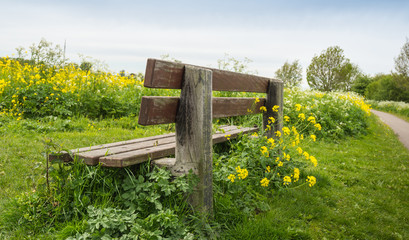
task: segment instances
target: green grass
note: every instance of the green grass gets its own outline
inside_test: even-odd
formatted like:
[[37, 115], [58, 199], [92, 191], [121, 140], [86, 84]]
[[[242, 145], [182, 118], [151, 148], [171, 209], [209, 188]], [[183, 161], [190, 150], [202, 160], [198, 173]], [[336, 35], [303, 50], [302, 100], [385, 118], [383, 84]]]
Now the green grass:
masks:
[[[312, 189], [305, 185], [296, 189], [284, 189], [276, 190], [269, 202], [271, 210], [249, 218], [221, 233], [220, 239], [389, 239], [409, 239], [409, 171], [409, 153], [392, 132], [373, 117], [370, 117], [368, 134], [355, 138], [348, 137], [341, 140], [327, 141], [319, 141], [306, 147], [305, 150], [314, 154], [319, 162], [318, 167], [309, 169], [304, 174], [311, 174], [317, 177], [317, 183]], [[48, 137], [68, 148], [72, 148], [160, 134], [172, 129], [172, 126], [142, 128], [135, 125], [133, 117], [120, 120], [106, 120], [91, 122], [87, 119], [80, 118], [64, 124], [58, 120], [45, 123], [32, 120], [10, 121], [2, 124], [0, 140], [1, 147], [0, 156], [0, 221], [11, 198], [20, 194], [33, 191], [39, 179], [43, 178], [45, 160], [41, 154], [44, 150], [43, 138]], [[56, 239], [56, 233], [52, 228], [48, 232], [32, 236], [21, 227], [15, 228], [9, 233], [0, 224], [0, 239]]]
[[319, 162], [319, 167], [313, 170], [317, 180], [317, 185], [312, 188], [305, 186], [300, 189], [287, 189], [279, 190], [270, 201], [272, 210], [249, 219], [226, 232], [222, 238], [229, 239], [370, 239], [409, 239], [409, 233], [409, 171], [409, 151], [399, 142], [394, 134], [373, 117], [370, 118], [370, 134], [357, 138], [349, 138], [335, 142], [325, 142], [321, 141], [314, 145], [309, 146], [308, 152], [314, 152]]

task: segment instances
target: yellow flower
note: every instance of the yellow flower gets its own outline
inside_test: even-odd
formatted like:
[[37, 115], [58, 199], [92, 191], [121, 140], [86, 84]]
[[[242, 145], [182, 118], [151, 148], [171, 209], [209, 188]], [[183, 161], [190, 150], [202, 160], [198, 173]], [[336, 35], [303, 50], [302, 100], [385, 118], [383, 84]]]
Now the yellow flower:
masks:
[[266, 167], [266, 172], [270, 173], [271, 171], [271, 167], [269, 166]]
[[309, 182], [309, 186], [311, 187], [315, 185], [316, 183], [316, 178], [313, 176], [307, 176], [307, 180], [305, 181]]
[[284, 151], [283, 155], [284, 155], [283, 159], [286, 159], [284, 160], [290, 161], [290, 157], [291, 158], [289, 154], [286, 154]]
[[303, 154], [307, 161], [308, 160], [310, 159], [310, 158], [309, 154], [306, 152], [303, 153]]
[[291, 132], [289, 128], [287, 127], [283, 127], [282, 130], [285, 135], [290, 135], [290, 131]]
[[289, 185], [291, 182], [291, 177], [289, 176], [285, 176], [283, 179], [283, 185]]
[[236, 166], [236, 170], [238, 174], [237, 174], [239, 179], [245, 179], [248, 175], [248, 170], [246, 169], [241, 169], [239, 165], [237, 168]]
[[284, 116], [284, 121], [289, 122], [290, 121], [290, 117], [286, 116]]
[[259, 133], [255, 132], [250, 136], [257, 137], [258, 137], [258, 134]]
[[235, 182], [234, 181], [236, 177], [234, 174], [230, 174], [228, 177], [228, 178], [231, 182]]
[[296, 110], [296, 111], [300, 111], [302, 107], [300, 104], [295, 104]]
[[314, 143], [316, 140], [316, 135], [313, 134], [309, 136], [313, 139]]
[[270, 138], [266, 141], [271, 144], [271, 148], [274, 148], [275, 144], [275, 140], [272, 138]]
[[266, 112], [267, 110], [265, 106], [261, 106], [260, 109], [261, 112]]
[[298, 116], [298, 118], [302, 119], [300, 120], [305, 120], [305, 114], [304, 113], [300, 113]]
[[283, 162], [279, 161], [277, 165], [278, 167], [282, 167], [283, 166]]
[[294, 182], [297, 182], [299, 179], [300, 174], [300, 170], [298, 168], [294, 168]]
[[318, 123], [317, 122], [314, 126], [319, 130], [323, 129], [322, 128], [320, 124]]
[[311, 122], [313, 124], [317, 123], [316, 122], [316, 121], [315, 117], [311, 116], [309, 117], [308, 117], [307, 121]]
[[272, 109], [272, 111], [277, 112], [278, 112], [279, 106], [278, 105], [274, 105]]
[[263, 146], [262, 145], [261, 150], [262, 154], [266, 157], [269, 157], [269, 153], [267, 147]]
[[231, 135], [229, 134], [230, 135], [225, 135], [225, 138], [228, 140], [230, 140]]
[[280, 131], [276, 131], [275, 133], [277, 137], [281, 137], [281, 132]]
[[261, 99], [257, 98], [255, 99], [255, 103], [257, 103], [261, 101], [259, 100]]
[[266, 187], [268, 187], [269, 183], [269, 180], [267, 178], [263, 178], [260, 182], [261, 186]]
[[269, 123], [275, 123], [275, 118], [273, 117], [269, 117]]
[[313, 164], [315, 168], [316, 167], [318, 163], [317, 164], [317, 160], [314, 156], [310, 156], [310, 160]]
[[303, 152], [302, 148], [300, 147], [299, 146], [296, 150], [300, 153], [298, 154], [302, 154]]

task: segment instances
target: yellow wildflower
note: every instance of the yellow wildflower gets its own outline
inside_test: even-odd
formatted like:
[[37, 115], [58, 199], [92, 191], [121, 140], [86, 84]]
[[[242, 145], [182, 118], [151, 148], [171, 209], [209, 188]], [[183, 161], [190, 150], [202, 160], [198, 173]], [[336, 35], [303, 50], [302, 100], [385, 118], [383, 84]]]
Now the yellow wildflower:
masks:
[[275, 118], [273, 117], [269, 117], [269, 123], [275, 123]]
[[282, 167], [283, 166], [283, 162], [279, 161], [277, 165], [278, 167]]
[[302, 107], [300, 104], [295, 104], [296, 110], [296, 111], [300, 111]]
[[310, 158], [309, 154], [306, 152], [303, 153], [303, 154], [307, 161], [308, 160], [310, 159]]
[[261, 186], [266, 187], [268, 187], [269, 183], [269, 180], [267, 178], [263, 178], [260, 182]]
[[259, 100], [261, 99], [257, 98], [255, 99], [255, 103], [257, 103], [261, 101]]
[[286, 116], [284, 116], [284, 121], [289, 122], [290, 121], [290, 117]]
[[291, 132], [289, 128], [287, 127], [283, 127], [282, 130], [285, 135], [290, 135], [290, 131]]
[[318, 123], [317, 122], [314, 126], [319, 130], [323, 129], [322, 128], [320, 124]]
[[266, 172], [270, 173], [271, 171], [271, 167], [269, 166], [266, 167]]
[[261, 106], [260, 109], [261, 112], [266, 112], [267, 110], [265, 106]]
[[313, 139], [314, 143], [316, 140], [316, 135], [313, 134], [309, 136]]
[[229, 134], [230, 135], [225, 135], [225, 138], [228, 140], [230, 140], [231, 135]]
[[289, 185], [291, 182], [291, 177], [289, 176], [285, 176], [283, 179], [283, 185]]
[[300, 120], [305, 120], [305, 114], [304, 113], [300, 113], [298, 116], [298, 118], [302, 119]]
[[294, 168], [294, 182], [297, 182], [299, 179], [300, 174], [300, 170], [298, 168]]
[[272, 111], [277, 112], [278, 112], [279, 106], [278, 105], [274, 105], [272, 109]]
[[315, 185], [316, 183], [316, 178], [313, 176], [307, 176], [307, 180], [305, 181], [309, 182], [309, 186], [311, 187]]
[[280, 131], [276, 131], [275, 133], [277, 137], [281, 137], [281, 132]]
[[262, 145], [261, 150], [262, 154], [266, 157], [269, 157], [269, 153], [267, 147], [263, 146]]
[[236, 166], [236, 170], [238, 174], [237, 174], [239, 179], [245, 179], [248, 175], [248, 170], [246, 169], [241, 169], [239, 165], [237, 168]]
[[314, 156], [310, 156], [310, 160], [313, 164], [315, 168], [316, 167], [318, 163], [317, 164], [317, 160]]
[[311, 117], [308, 117], [307, 121], [311, 122], [313, 124], [317, 123], [316, 122], [316, 120], [314, 116], [309, 116]]
[[230, 174], [228, 177], [228, 178], [231, 182], [235, 182], [234, 181], [236, 177], [234, 174]]
[[303, 152], [302, 148], [300, 147], [299, 146], [296, 150], [300, 153], [298, 154], [302, 154]]

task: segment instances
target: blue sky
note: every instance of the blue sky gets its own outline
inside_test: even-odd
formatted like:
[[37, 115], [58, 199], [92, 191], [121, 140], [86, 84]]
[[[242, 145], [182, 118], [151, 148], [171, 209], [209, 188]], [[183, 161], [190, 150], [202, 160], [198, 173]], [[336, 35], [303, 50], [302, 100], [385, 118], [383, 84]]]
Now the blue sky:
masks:
[[409, 1], [350, 1], [293, 0], [281, 1], [242, 0], [196, 1], [175, 0], [171, 1], [154, 0], [150, 1], [102, 1], [76, 1], [40, 1], [1, 0], [0, 15], [2, 19], [0, 23], [0, 56], [12, 55], [18, 46], [28, 47], [33, 43], [37, 43], [43, 38], [56, 44], [62, 45], [67, 41], [67, 57], [73, 61], [79, 61], [78, 53], [104, 61], [114, 72], [123, 69], [129, 72], [144, 72], [147, 58], [160, 58], [161, 55], [168, 54], [172, 57], [191, 64], [216, 67], [218, 59], [223, 58], [225, 53], [238, 59], [250, 58], [253, 62], [249, 66], [251, 70], [255, 70], [262, 76], [273, 77], [275, 71], [287, 61], [299, 60], [305, 71], [313, 56], [319, 54], [328, 47], [337, 45], [344, 49], [346, 57], [359, 66], [362, 71], [367, 74], [388, 73], [393, 70], [394, 60], [409, 35]]

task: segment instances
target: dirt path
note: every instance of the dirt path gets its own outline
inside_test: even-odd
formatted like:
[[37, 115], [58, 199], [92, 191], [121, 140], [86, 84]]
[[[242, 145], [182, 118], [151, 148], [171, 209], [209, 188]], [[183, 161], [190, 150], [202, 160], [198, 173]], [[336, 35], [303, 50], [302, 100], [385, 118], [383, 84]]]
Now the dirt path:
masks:
[[399, 139], [409, 151], [409, 123], [391, 114], [378, 111], [374, 110], [371, 110], [371, 112], [378, 116], [382, 121], [386, 124], [398, 135]]

